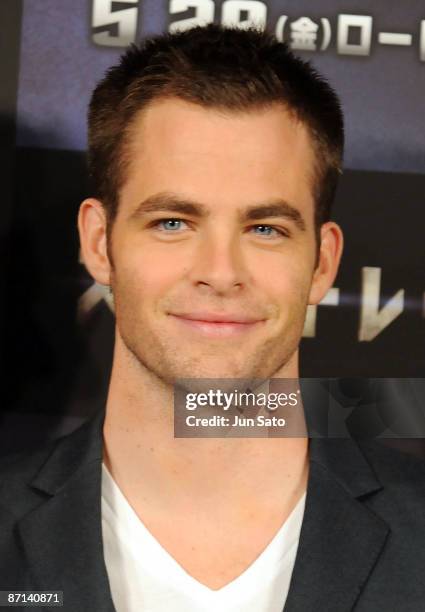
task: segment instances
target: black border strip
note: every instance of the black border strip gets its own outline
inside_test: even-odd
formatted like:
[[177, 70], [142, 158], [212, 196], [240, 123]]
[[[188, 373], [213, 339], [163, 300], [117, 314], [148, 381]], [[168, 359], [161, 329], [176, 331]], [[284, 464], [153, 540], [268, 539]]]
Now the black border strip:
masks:
[[[0, 0], [0, 7], [0, 112], [0, 162], [1, 184], [0, 217], [0, 300], [0, 345], [4, 348], [5, 344], [6, 330], [8, 329], [7, 304], [9, 284], [10, 266], [11, 228], [14, 203], [15, 185], [17, 103], [19, 76], [21, 29], [23, 5], [23, 0]], [[4, 355], [5, 363], [8, 355]]]

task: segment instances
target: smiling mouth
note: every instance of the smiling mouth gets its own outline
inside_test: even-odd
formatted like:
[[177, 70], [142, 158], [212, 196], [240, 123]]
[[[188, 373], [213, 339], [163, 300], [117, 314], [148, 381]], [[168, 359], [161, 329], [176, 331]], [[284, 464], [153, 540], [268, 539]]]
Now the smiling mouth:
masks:
[[185, 326], [186, 329], [200, 333], [206, 336], [215, 337], [226, 337], [244, 334], [253, 330], [266, 321], [262, 320], [244, 322], [226, 321], [213, 321], [189, 318], [177, 315], [171, 315], [175, 320]]

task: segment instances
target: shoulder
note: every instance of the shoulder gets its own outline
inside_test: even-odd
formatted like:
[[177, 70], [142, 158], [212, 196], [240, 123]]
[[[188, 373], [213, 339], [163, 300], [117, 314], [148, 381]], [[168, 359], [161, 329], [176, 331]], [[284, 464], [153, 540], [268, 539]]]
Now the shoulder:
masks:
[[28, 485], [29, 485], [38, 472], [48, 459], [58, 442], [58, 440], [48, 442], [45, 446], [29, 451], [22, 451], [0, 457], [0, 517], [6, 514], [18, 516], [27, 510], [31, 508], [32, 502], [35, 498], [34, 493]]
[[[6, 483], [10, 484], [14, 482], [29, 483], [43, 467], [56, 450], [71, 448], [74, 455], [78, 455], [82, 449], [83, 438], [90, 438], [93, 434], [90, 430], [90, 426], [94, 424], [94, 420], [98, 413], [95, 414], [74, 426], [64, 434], [52, 437], [43, 443], [31, 449], [0, 455], [0, 487]], [[69, 455], [64, 454], [62, 463], [66, 463], [66, 460], [70, 459]]]
[[0, 456], [0, 514], [7, 513], [18, 517], [39, 503], [40, 499], [52, 495], [77, 471], [101, 456], [103, 412], [99, 411], [94, 413], [91, 417], [66, 434], [50, 440], [36, 449]]
[[356, 440], [357, 443], [364, 456], [372, 468], [383, 485], [395, 484], [400, 485], [404, 483], [421, 483], [425, 484], [425, 459], [405, 450], [401, 450], [390, 446], [381, 441], [366, 441]]
[[0, 456], [0, 486], [7, 481], [17, 480], [26, 480], [32, 477], [47, 459], [58, 441], [50, 442], [45, 445], [29, 451], [25, 450]]
[[56, 450], [76, 433], [72, 432], [61, 436], [49, 439], [44, 443], [28, 450], [22, 450], [0, 456], [0, 516], [7, 514], [18, 517], [30, 509], [40, 501], [41, 492], [30, 485], [47, 463]]
[[385, 517], [393, 524], [408, 523], [412, 527], [421, 525], [421, 529], [425, 528], [425, 515], [423, 511], [425, 504], [425, 460], [406, 452], [386, 446], [380, 442], [358, 442], [359, 447], [365, 458], [371, 467], [382, 486], [381, 490], [365, 502]]

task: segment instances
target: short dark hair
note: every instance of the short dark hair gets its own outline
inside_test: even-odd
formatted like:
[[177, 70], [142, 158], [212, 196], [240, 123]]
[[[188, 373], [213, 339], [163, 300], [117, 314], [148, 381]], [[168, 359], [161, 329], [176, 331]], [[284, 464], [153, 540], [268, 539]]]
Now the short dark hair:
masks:
[[131, 45], [121, 58], [119, 64], [110, 68], [94, 90], [90, 103], [88, 121], [89, 146], [88, 153], [89, 170], [95, 195], [102, 202], [107, 215], [108, 225], [112, 225], [118, 206], [119, 192], [125, 180], [129, 157], [126, 151], [126, 139], [136, 114], [153, 99], [176, 97], [205, 107], [236, 111], [249, 111], [280, 103], [308, 128], [315, 151], [316, 165], [313, 189], [316, 232], [330, 217], [331, 207], [342, 163], [344, 137], [343, 116], [337, 95], [325, 79], [307, 62], [294, 55], [285, 43], [279, 42], [273, 34], [253, 27], [246, 29], [209, 24], [145, 39], [138, 45]]

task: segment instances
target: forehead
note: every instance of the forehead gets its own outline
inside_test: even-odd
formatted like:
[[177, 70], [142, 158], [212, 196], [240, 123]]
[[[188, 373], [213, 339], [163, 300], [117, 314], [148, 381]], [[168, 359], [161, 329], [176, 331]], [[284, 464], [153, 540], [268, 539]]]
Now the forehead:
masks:
[[171, 191], [211, 202], [238, 205], [247, 200], [283, 197], [304, 207], [313, 207], [312, 189], [314, 177], [315, 159], [314, 147], [308, 129], [280, 104], [244, 112], [224, 111], [214, 108], [207, 108], [175, 98], [155, 100], [136, 115], [130, 130], [126, 150], [128, 162], [124, 186], [127, 192], [132, 191], [132, 196], [139, 200], [158, 191]]

